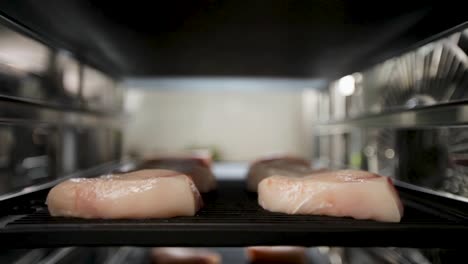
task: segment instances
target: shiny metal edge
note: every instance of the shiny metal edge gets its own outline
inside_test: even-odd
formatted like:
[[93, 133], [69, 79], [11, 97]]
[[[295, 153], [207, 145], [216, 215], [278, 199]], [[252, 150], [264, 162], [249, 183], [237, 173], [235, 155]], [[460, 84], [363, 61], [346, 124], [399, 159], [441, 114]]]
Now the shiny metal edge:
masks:
[[78, 248], [75, 247], [69, 247], [65, 248], [61, 248], [56, 250], [44, 259], [37, 263], [40, 264], [53, 264], [58, 263], [61, 261], [72, 252]]
[[81, 113], [98, 115], [103, 116], [109, 116], [113, 114], [119, 114], [119, 111], [104, 111], [85, 108], [82, 107], [82, 102], [78, 105], [66, 105], [58, 103], [50, 102], [45, 103], [44, 100], [34, 99], [22, 97], [0, 94], [0, 100], [3, 104], [3, 102], [10, 102], [37, 107], [52, 109], [69, 112], [77, 112]]
[[442, 191], [438, 191], [431, 189], [412, 184], [398, 180], [392, 178], [393, 181], [396, 186], [420, 192], [438, 196], [467, 203], [468, 203], [468, 198], [450, 193]]
[[[448, 37], [453, 34], [458, 33], [468, 28], [468, 21], [467, 21], [460, 23], [460, 24], [447, 29], [443, 31], [421, 40], [409, 46], [387, 55], [381, 62], [397, 57], [417, 49], [431, 43], [442, 39]], [[369, 69], [379, 64], [380, 62], [369, 67], [358, 70], [361, 71]]]
[[[428, 38], [384, 58], [379, 62], [369, 67], [348, 74], [354, 81], [355, 87], [350, 95], [340, 92], [339, 85], [341, 78], [329, 82], [328, 93], [334, 96], [329, 104], [337, 106], [329, 111], [340, 119], [343, 114], [359, 118], [382, 111], [391, 111], [412, 110], [413, 106], [430, 105], [437, 106], [449, 103], [458, 103], [468, 98], [467, 93], [463, 91], [466, 85], [468, 73], [467, 69], [468, 61], [466, 40], [468, 29], [468, 21]], [[340, 110], [337, 115], [336, 110]]]
[[105, 70], [100, 67], [94, 62], [84, 59], [83, 55], [78, 52], [83, 49], [80, 47], [78, 48], [70, 45], [55, 38], [51, 38], [51, 36], [46, 36], [41, 34], [35, 30], [0, 10], [0, 24], [8, 28], [13, 31], [32, 39], [42, 44], [57, 50], [64, 50], [74, 55], [79, 61], [84, 63], [100, 71], [104, 72], [113, 79], [117, 80], [121, 80], [121, 75], [117, 69], [112, 69], [106, 68]]
[[[39, 63], [33, 59], [22, 61], [12, 60], [10, 57], [20, 58], [22, 56], [11, 56], [6, 59], [2, 57], [0, 64], [0, 71], [3, 75], [16, 78], [22, 82], [31, 76], [35, 76], [38, 86], [34, 89], [41, 93], [38, 95], [33, 95], [16, 92], [20, 89], [14, 89], [11, 91], [3, 91], [0, 97], [8, 99], [53, 108], [57, 108], [68, 111], [99, 112], [110, 114], [121, 111], [121, 106], [116, 99], [108, 105], [99, 104], [99, 107], [89, 107], [88, 103], [88, 98], [83, 98], [80, 93], [69, 93], [66, 88], [68, 77], [72, 76], [78, 90], [82, 89], [84, 81], [95, 80], [95, 78], [87, 78], [89, 76], [80, 74], [84, 68], [88, 68], [100, 73], [101, 77], [109, 79], [116, 83], [122, 79], [116, 75], [106, 70], [106, 71], [87, 61], [81, 56], [77, 50], [72, 50], [63, 43], [56, 43], [51, 41], [51, 39], [41, 35], [24, 25], [20, 22], [13, 19], [0, 11], [0, 28], [3, 34], [2, 38], [14, 37], [14, 41], [18, 42], [18, 39], [27, 41], [28, 45], [17, 45], [14, 54], [28, 52], [40, 56]], [[94, 88], [100, 97], [106, 98], [108, 103], [110, 98], [117, 98], [119, 93], [115, 87], [103, 86], [98, 86]], [[67, 67], [63, 60], [65, 58], [77, 66], [70, 71], [67, 71]], [[41, 70], [32, 70], [31, 66], [40, 65]], [[10, 41], [5, 47], [14, 46], [16, 42]], [[54, 79], [54, 81], [43, 84], [40, 80], [47, 80]], [[42, 52], [32, 52], [27, 50], [34, 50], [38, 49]], [[9, 50], [4, 50], [3, 54], [10, 54]], [[110, 93], [109, 89], [114, 89]], [[21, 40], [19, 44], [24, 43]]]
[[123, 117], [122, 115], [114, 116], [102, 116], [88, 113], [74, 112], [66, 112], [53, 109], [30, 105], [27, 105], [15, 102], [3, 101], [0, 100], [0, 123], [19, 124], [23, 124], [21, 123], [30, 124], [36, 123], [77, 126], [102, 126], [121, 127]]
[[82, 170], [48, 182], [36, 185], [26, 187], [19, 191], [0, 195], [0, 202], [6, 200], [17, 197], [23, 195], [35, 192], [49, 188], [67, 179], [81, 177], [89, 177], [97, 175], [95, 174], [103, 173], [107, 171], [112, 170], [126, 164], [119, 161], [108, 162], [91, 168], [90, 169]]
[[345, 129], [351, 127], [382, 127], [403, 128], [426, 127], [455, 126], [468, 125], [468, 104], [448, 104], [450, 105], [428, 107], [403, 111], [390, 112], [343, 120], [326, 122], [327, 123], [317, 123], [315, 126], [320, 130], [334, 128]]

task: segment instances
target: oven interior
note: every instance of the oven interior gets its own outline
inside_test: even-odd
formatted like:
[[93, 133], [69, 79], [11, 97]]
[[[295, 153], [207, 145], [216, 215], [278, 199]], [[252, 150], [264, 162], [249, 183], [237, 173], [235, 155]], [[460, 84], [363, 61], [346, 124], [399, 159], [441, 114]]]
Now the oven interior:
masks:
[[[271, 246], [286, 245], [307, 247], [309, 263], [452, 263], [463, 258], [465, 245], [458, 240], [468, 234], [468, 214], [467, 141], [468, 27], [463, 9], [455, 3], [428, 1], [377, 3], [372, 4], [361, 1], [293, 1], [282, 3], [198, 1], [189, 4], [157, 3], [113, 3], [112, 7], [103, 1], [25, 1], [0, 3], [0, 263], [150, 263], [150, 249], [157, 247], [208, 248], [222, 256], [223, 263], [247, 263], [245, 247], [258, 245]], [[173, 150], [208, 155], [214, 162], [212, 168], [220, 185], [216, 191], [202, 195], [206, 205], [193, 217], [138, 220], [90, 220], [49, 216], [45, 199], [50, 188], [63, 180], [75, 177], [89, 177], [138, 169], [139, 162], [153, 153]], [[334, 217], [287, 215], [265, 211], [258, 204], [256, 195], [246, 191], [245, 178], [251, 160], [276, 151], [288, 151], [305, 157], [318, 167], [362, 169], [392, 177], [404, 204], [406, 213], [400, 223], [394, 224]]]

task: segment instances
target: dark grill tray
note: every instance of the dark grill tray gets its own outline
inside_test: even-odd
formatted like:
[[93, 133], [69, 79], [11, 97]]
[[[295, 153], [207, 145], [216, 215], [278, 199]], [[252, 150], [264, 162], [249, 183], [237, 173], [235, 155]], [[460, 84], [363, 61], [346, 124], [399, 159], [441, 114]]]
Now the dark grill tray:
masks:
[[32, 214], [10, 215], [0, 220], [0, 242], [3, 247], [40, 247], [85, 246], [212, 246], [283, 245], [330, 246], [385, 246], [408, 247], [458, 247], [454, 237], [466, 237], [468, 233], [468, 222], [462, 217], [436, 209], [427, 207], [414, 201], [410, 192], [401, 189], [400, 192], [405, 204], [405, 215], [401, 223], [383, 223], [372, 221], [319, 216], [294, 216], [267, 212], [258, 206], [256, 196], [245, 192], [244, 183], [239, 181], [220, 181], [218, 192], [204, 196], [205, 206], [196, 216], [154, 220], [88, 220], [71, 218], [51, 217], [44, 206]]

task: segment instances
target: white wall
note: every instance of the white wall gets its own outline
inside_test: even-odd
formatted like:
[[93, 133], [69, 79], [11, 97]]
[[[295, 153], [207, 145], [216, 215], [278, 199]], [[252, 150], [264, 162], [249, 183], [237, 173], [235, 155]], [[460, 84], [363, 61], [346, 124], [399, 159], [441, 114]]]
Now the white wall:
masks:
[[305, 156], [308, 152], [303, 133], [302, 122], [301, 91], [204, 91], [170, 90], [129, 89], [126, 98], [126, 108], [130, 115], [126, 125], [124, 143], [125, 151], [129, 151], [148, 154], [160, 152], [181, 150], [192, 145], [210, 145], [215, 146], [220, 150], [223, 160], [238, 161], [250, 160], [266, 154], [284, 152]]

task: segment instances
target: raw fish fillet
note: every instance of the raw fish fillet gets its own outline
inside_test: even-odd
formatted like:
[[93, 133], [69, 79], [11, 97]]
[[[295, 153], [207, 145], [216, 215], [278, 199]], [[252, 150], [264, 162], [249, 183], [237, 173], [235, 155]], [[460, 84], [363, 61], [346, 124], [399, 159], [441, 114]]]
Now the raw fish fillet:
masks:
[[302, 247], [292, 246], [254, 246], [246, 248], [246, 252], [248, 263], [255, 264], [303, 264], [307, 263], [306, 248]]
[[162, 157], [144, 161], [139, 167], [147, 169], [165, 169], [177, 171], [185, 174], [191, 176], [195, 184], [200, 192], [204, 193], [209, 192], [216, 189], [217, 185], [216, 179], [211, 170], [210, 163], [205, 159], [193, 157]]
[[152, 249], [151, 253], [151, 257], [152, 263], [159, 264], [217, 264], [221, 263], [221, 257], [218, 253], [204, 249], [190, 248], [156, 248]]
[[258, 183], [267, 177], [277, 175], [295, 177], [299, 177], [303, 176], [308, 175], [315, 172], [311, 166], [309, 162], [301, 158], [284, 156], [277, 156], [258, 160], [252, 163], [249, 169], [247, 176], [247, 189], [250, 191], [255, 192], [257, 191]]
[[403, 214], [403, 207], [398, 194], [390, 178], [359, 170], [340, 170], [314, 174], [299, 178], [294, 178], [282, 176], [272, 176], [261, 181], [258, 190], [258, 201], [261, 206], [268, 211], [295, 214], [324, 215], [342, 217], [351, 217], [357, 219], [369, 219], [386, 222], [399, 222]]
[[143, 170], [124, 174], [112, 175], [96, 178], [76, 178], [65, 181], [57, 185], [50, 190], [46, 201], [51, 216], [58, 216], [88, 218], [117, 219], [123, 218], [130, 219], [155, 218], [166, 218], [178, 216], [193, 216], [202, 207], [202, 201], [199, 193], [190, 177], [175, 171], [163, 170]]

